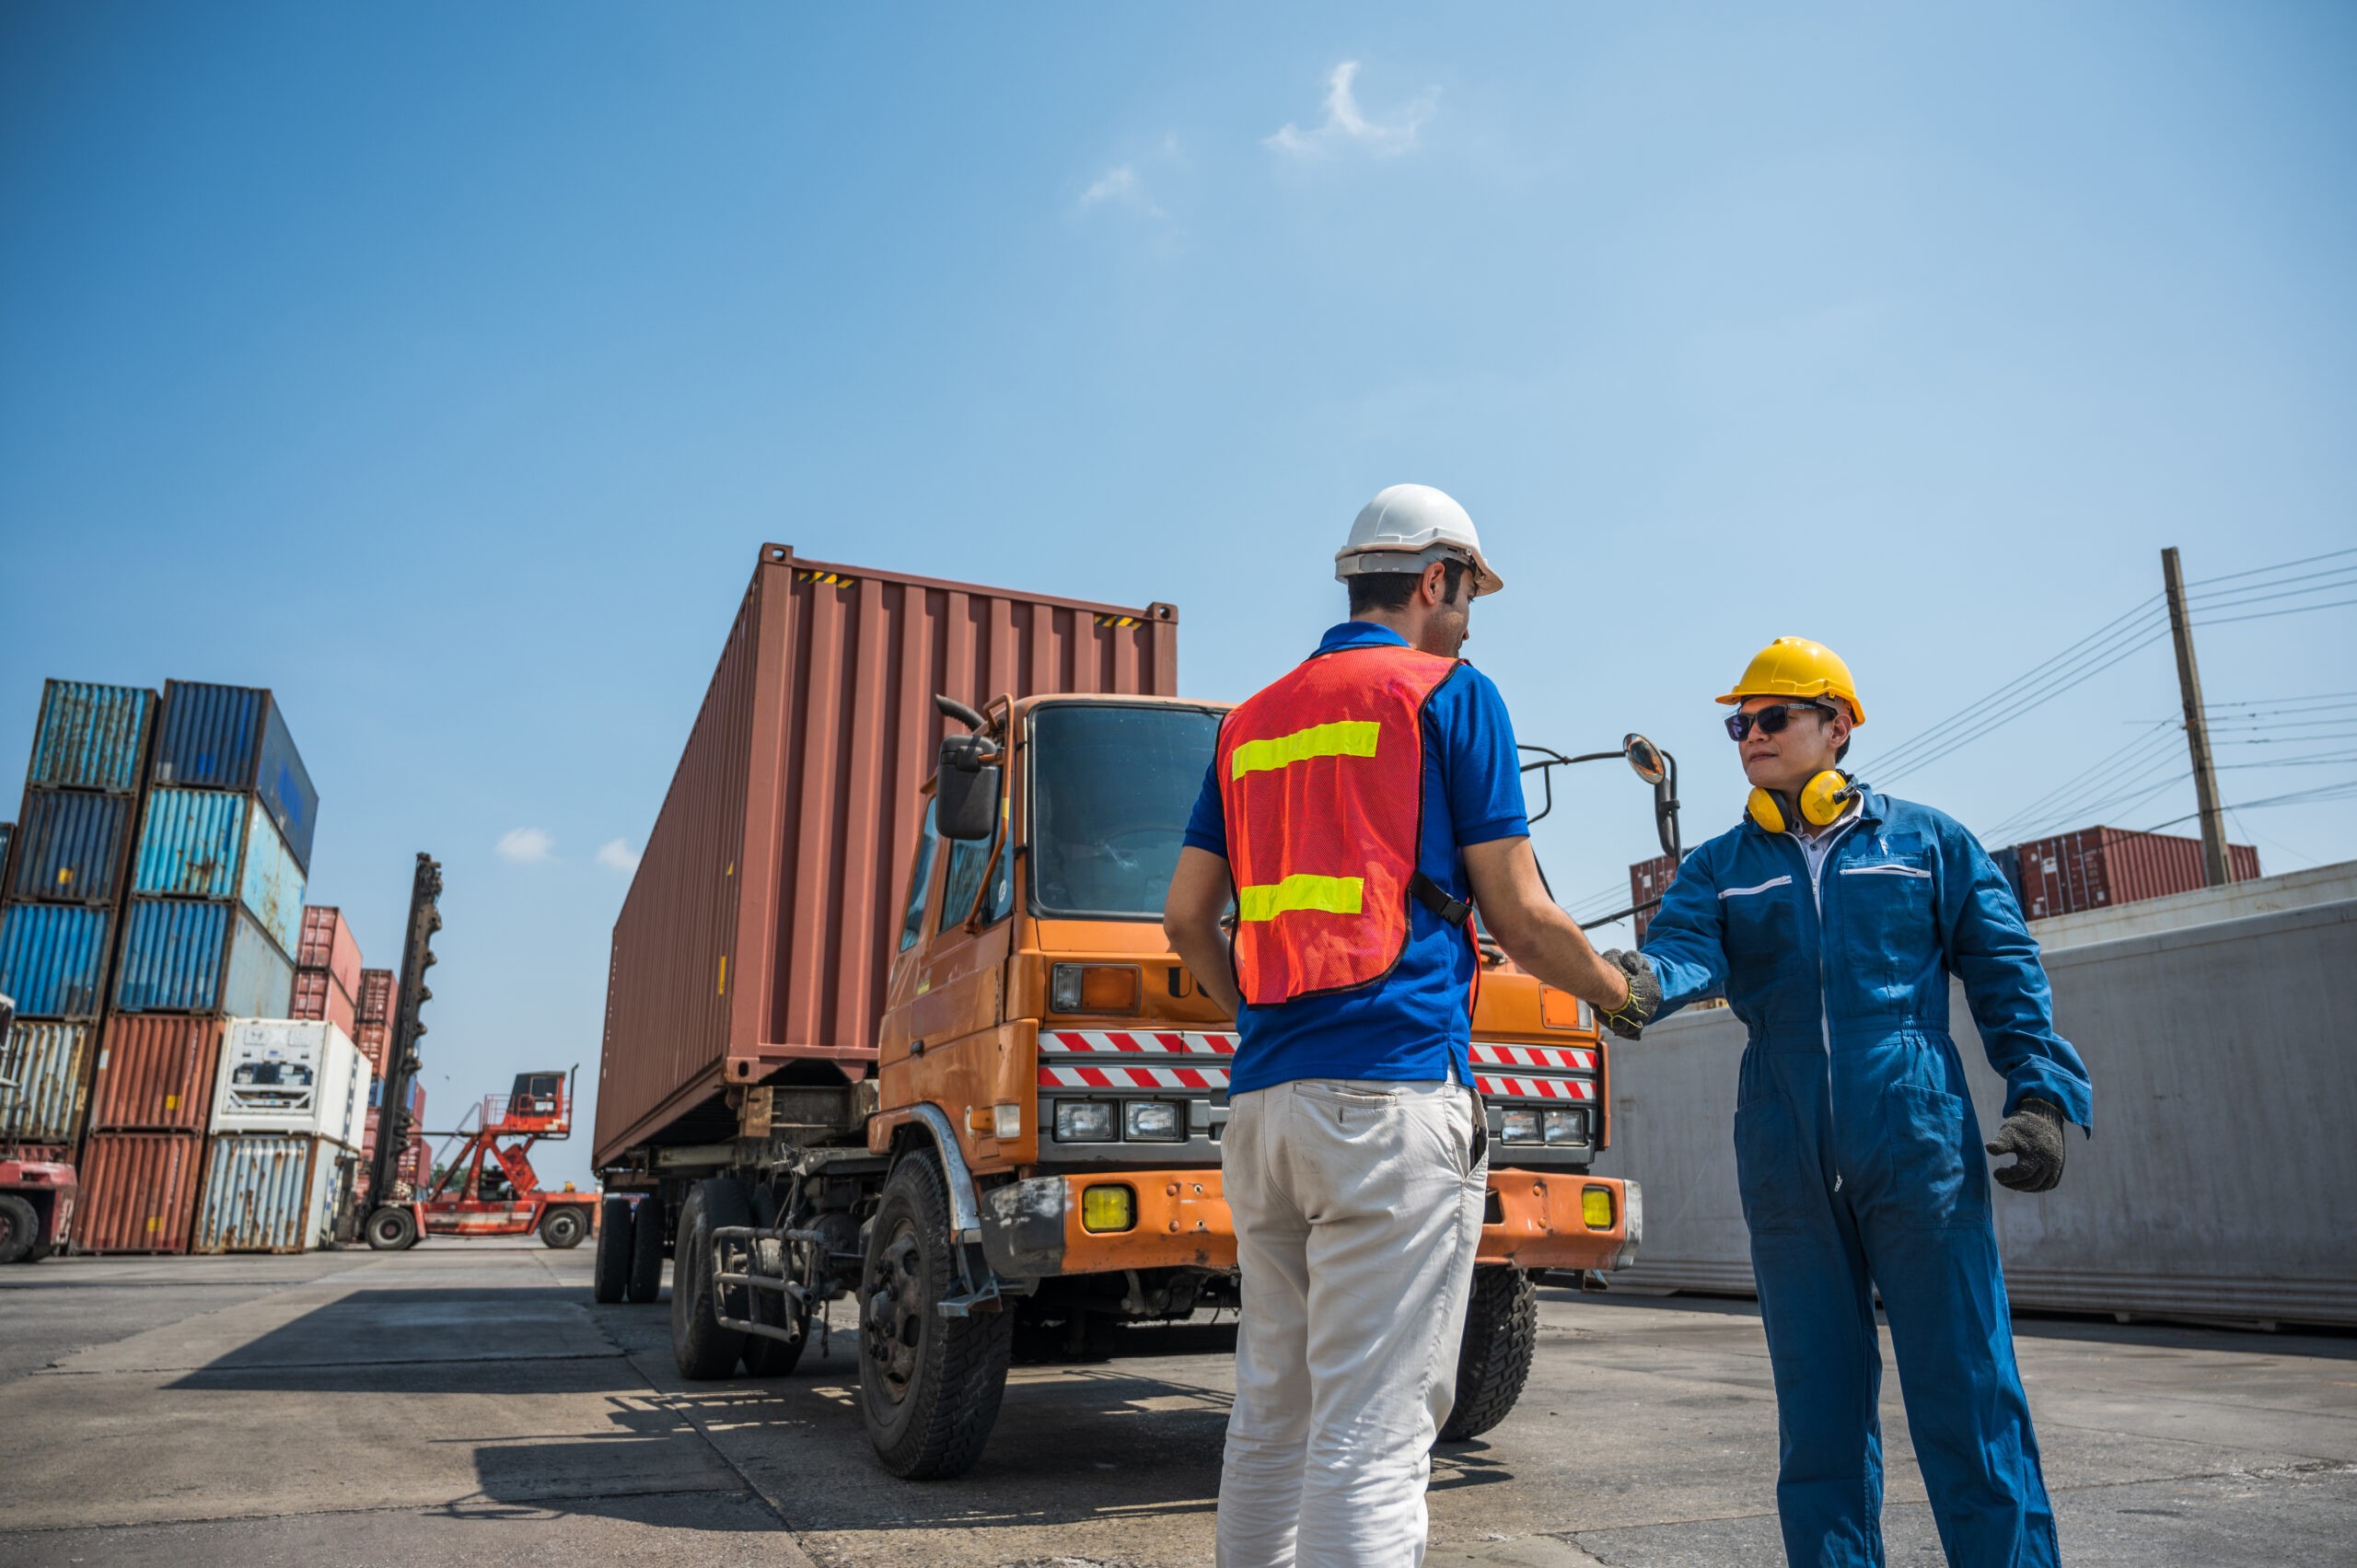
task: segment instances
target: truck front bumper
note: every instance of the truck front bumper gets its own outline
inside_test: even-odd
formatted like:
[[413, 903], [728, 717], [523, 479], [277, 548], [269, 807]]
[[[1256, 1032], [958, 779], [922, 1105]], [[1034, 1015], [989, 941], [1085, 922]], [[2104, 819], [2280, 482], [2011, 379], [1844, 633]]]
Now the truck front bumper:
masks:
[[[1000, 1186], [980, 1195], [980, 1238], [993, 1272], [1010, 1280], [1169, 1266], [1232, 1270], [1237, 1260], [1234, 1226], [1218, 1170], [1106, 1172], [1038, 1177]], [[1477, 1260], [1531, 1269], [1618, 1269], [1633, 1261], [1643, 1225], [1639, 1185], [1620, 1179], [1507, 1168], [1492, 1170]]]

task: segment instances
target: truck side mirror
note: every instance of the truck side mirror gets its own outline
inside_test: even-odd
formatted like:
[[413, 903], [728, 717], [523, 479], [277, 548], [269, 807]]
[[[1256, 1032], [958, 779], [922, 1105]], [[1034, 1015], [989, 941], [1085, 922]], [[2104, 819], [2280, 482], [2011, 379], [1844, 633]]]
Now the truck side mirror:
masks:
[[1663, 851], [1674, 860], [1681, 858], [1682, 849], [1678, 815], [1680, 804], [1677, 797], [1677, 766], [1674, 758], [1640, 734], [1624, 736], [1623, 754], [1640, 779], [1654, 787], [1657, 836]]
[[941, 747], [935, 803], [935, 825], [941, 837], [953, 841], [977, 842], [991, 839], [998, 824], [1001, 775], [998, 746], [986, 736], [970, 734], [945, 738]]

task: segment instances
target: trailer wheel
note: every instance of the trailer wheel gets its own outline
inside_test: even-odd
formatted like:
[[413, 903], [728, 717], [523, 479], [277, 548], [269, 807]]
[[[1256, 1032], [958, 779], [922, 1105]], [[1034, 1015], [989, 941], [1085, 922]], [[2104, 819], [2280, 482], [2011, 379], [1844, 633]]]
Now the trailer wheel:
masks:
[[620, 1195], [609, 1195], [601, 1201], [600, 1219], [593, 1265], [593, 1300], [601, 1304], [616, 1304], [624, 1299], [629, 1276], [633, 1231], [630, 1201]]
[[41, 1229], [40, 1217], [29, 1202], [14, 1192], [0, 1192], [0, 1266], [29, 1260]]
[[[710, 1237], [714, 1228], [751, 1224], [749, 1208], [740, 1185], [725, 1178], [699, 1181], [690, 1192], [680, 1216], [675, 1247], [671, 1307], [671, 1336], [675, 1363], [682, 1376], [694, 1380], [714, 1380], [731, 1376], [741, 1358], [746, 1335], [719, 1324], [714, 1304]], [[742, 1288], [732, 1289], [731, 1316], [743, 1317]]]
[[1476, 1267], [1459, 1353], [1455, 1404], [1437, 1439], [1449, 1442], [1469, 1440], [1498, 1425], [1514, 1408], [1526, 1384], [1535, 1353], [1538, 1324], [1537, 1286], [1524, 1271], [1501, 1264]]
[[664, 1256], [666, 1208], [659, 1192], [643, 1196], [633, 1208], [625, 1226], [629, 1236], [630, 1257], [624, 1289], [625, 1299], [633, 1304], [649, 1304], [659, 1300]]
[[563, 1250], [576, 1247], [586, 1237], [588, 1228], [584, 1211], [577, 1205], [567, 1204], [550, 1208], [538, 1228], [540, 1238], [549, 1249]]
[[986, 1313], [954, 1318], [940, 1316], [935, 1307], [955, 1287], [946, 1179], [930, 1156], [903, 1158], [888, 1181], [874, 1221], [861, 1282], [861, 1410], [872, 1445], [886, 1470], [902, 1478], [923, 1479], [959, 1475], [977, 1460], [998, 1414], [1010, 1360], [1013, 1318], [1008, 1312]]
[[412, 1211], [405, 1207], [388, 1205], [371, 1213], [366, 1226], [366, 1237], [370, 1249], [377, 1250], [402, 1250], [413, 1246], [418, 1239], [417, 1221]]
[[[807, 1312], [797, 1313], [791, 1298], [765, 1290], [749, 1290], [752, 1321], [783, 1329], [791, 1325], [800, 1331], [791, 1342], [753, 1334], [746, 1334], [742, 1360], [746, 1375], [759, 1378], [788, 1376], [797, 1365], [807, 1337], [808, 1320]], [[779, 1205], [772, 1191], [765, 1189], [756, 1193], [752, 1205], [755, 1223], [765, 1229], [777, 1226]]]

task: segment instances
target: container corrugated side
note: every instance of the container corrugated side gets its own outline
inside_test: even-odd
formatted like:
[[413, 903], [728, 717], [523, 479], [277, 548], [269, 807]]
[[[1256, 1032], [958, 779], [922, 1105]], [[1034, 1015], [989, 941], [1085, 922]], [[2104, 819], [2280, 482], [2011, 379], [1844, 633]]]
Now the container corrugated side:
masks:
[[183, 1253], [187, 1249], [203, 1164], [204, 1138], [192, 1133], [96, 1132], [86, 1140], [76, 1171], [81, 1185], [73, 1239], [77, 1249], [91, 1252]]
[[289, 1016], [297, 1020], [332, 1021], [348, 1035], [356, 1038], [359, 1027], [354, 1002], [329, 970], [299, 967], [296, 971]]
[[394, 972], [388, 970], [363, 970], [355, 997], [357, 1016], [363, 1024], [389, 1024], [395, 980]]
[[129, 902], [113, 1005], [122, 1013], [157, 1012], [284, 1017], [291, 1000], [294, 967], [263, 929], [238, 906], [223, 901], [133, 898]]
[[138, 893], [224, 900], [237, 897], [251, 797], [219, 790], [158, 787], [149, 792], [134, 862], [133, 890]]
[[319, 1247], [330, 1237], [340, 1183], [339, 1161], [354, 1159], [353, 1151], [315, 1136], [226, 1133], [212, 1138], [203, 1194], [197, 1211], [190, 1250], [201, 1253], [242, 1252], [294, 1253]]
[[831, 1061], [862, 1076], [872, 1057], [900, 893], [913, 853], [920, 786], [932, 773], [946, 725], [932, 704], [936, 692], [981, 707], [996, 697], [1070, 692], [1176, 695], [1177, 610], [1163, 603], [1138, 609], [1062, 599], [796, 559], [787, 546], [764, 545], [613, 933], [595, 1143], [599, 1164], [737, 1083], [799, 1057]]
[[[2207, 884], [2200, 840], [2183, 836], [2126, 830], [2099, 826], [2016, 844], [2024, 914], [2031, 920], [2081, 912], [2199, 889]], [[2255, 878], [2259, 872], [2256, 851], [2250, 845], [2229, 845], [2229, 865], [2235, 881]]]
[[387, 1023], [369, 1023], [365, 1021], [358, 1024], [354, 1033], [354, 1041], [376, 1075], [381, 1078], [385, 1073], [386, 1058], [390, 1044], [390, 1026]]
[[283, 710], [273, 697], [267, 706], [261, 744], [252, 787], [276, 824], [297, 865], [308, 870], [314, 845], [319, 801], [316, 790], [284, 722]]
[[298, 967], [331, 970], [348, 995], [357, 999], [362, 987], [363, 966], [361, 953], [350, 925], [336, 906], [306, 905], [301, 942], [296, 956]]
[[[1661, 898], [1674, 880], [1678, 864], [1677, 858], [1664, 854], [1645, 861], [1631, 864], [1630, 870], [1631, 906], [1641, 906]], [[1643, 941], [1655, 909], [1639, 907], [1631, 917], [1634, 942], [1641, 945]]]
[[0, 886], [5, 886], [15, 831], [15, 823], [0, 823]]
[[77, 791], [27, 789], [7, 886], [10, 896], [25, 900], [85, 904], [110, 904], [120, 898], [134, 802], [130, 797]]
[[240, 901], [290, 960], [300, 940], [306, 878], [304, 870], [289, 851], [269, 814], [259, 801], [252, 802], [240, 874]]
[[267, 692], [261, 690], [173, 680], [167, 683], [150, 779], [151, 785], [245, 791], [252, 786]]
[[92, 1019], [100, 1013], [114, 914], [110, 909], [71, 905], [12, 902], [0, 909], [0, 991], [15, 1000], [19, 1016], [30, 1018]]
[[116, 795], [134, 795], [138, 790], [157, 703], [157, 693], [145, 689], [52, 679], [46, 682], [27, 781], [29, 787], [93, 790]]
[[78, 1132], [87, 1095], [85, 1073], [95, 1026], [79, 1022], [22, 1021], [15, 1025], [5, 1058], [0, 1058], [0, 1077], [14, 1084], [0, 1083], [0, 1140], [13, 1139], [33, 1144], [71, 1144]]
[[107, 1020], [100, 1037], [101, 1048], [90, 1099], [89, 1125], [96, 1130], [146, 1130], [204, 1131], [211, 1115], [224, 1026], [219, 1018], [117, 1016]]

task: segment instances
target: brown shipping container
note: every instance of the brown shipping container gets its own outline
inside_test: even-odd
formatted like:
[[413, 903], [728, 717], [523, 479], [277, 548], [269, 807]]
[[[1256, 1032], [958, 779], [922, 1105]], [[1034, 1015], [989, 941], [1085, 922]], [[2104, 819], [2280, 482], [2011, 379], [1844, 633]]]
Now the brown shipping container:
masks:
[[115, 1015], [105, 1024], [88, 1122], [93, 1129], [203, 1131], [207, 1127], [224, 1026], [221, 1019], [156, 1015]]
[[290, 1016], [300, 1020], [333, 1020], [348, 1037], [356, 1038], [357, 1023], [354, 1001], [329, 970], [301, 969], [296, 971]]
[[718, 1096], [726, 1084], [753, 1082], [796, 1058], [832, 1063], [853, 1079], [867, 1074], [885, 981], [888, 935], [913, 848], [916, 801], [947, 725], [932, 704], [939, 692], [980, 708], [997, 697], [1063, 692], [1176, 695], [1177, 610], [1160, 603], [1139, 609], [1035, 596], [795, 558], [789, 546], [764, 545], [613, 932], [594, 1149], [600, 1165]]
[[75, 1218], [74, 1242], [77, 1249], [93, 1252], [186, 1252], [204, 1163], [205, 1141], [202, 1135], [175, 1132], [99, 1132], [87, 1138], [78, 1169], [81, 1193]]
[[[2018, 844], [2024, 916], [2033, 920], [2103, 908], [2199, 889], [2207, 884], [2200, 839], [2096, 827]], [[2235, 882], [2256, 879], [2260, 871], [2254, 846], [2229, 844], [2229, 870]]]
[[380, 1079], [384, 1074], [385, 1058], [389, 1044], [390, 1029], [389, 1024], [360, 1022], [353, 1032], [354, 1040], [369, 1063], [373, 1073]]
[[297, 967], [330, 970], [349, 997], [356, 997], [362, 984], [362, 955], [355, 940], [339, 908], [329, 906], [305, 906], [296, 958]]
[[389, 1024], [395, 977], [393, 971], [385, 970], [363, 970], [355, 996], [358, 1020], [364, 1024]]
[[[1665, 854], [1630, 865], [1631, 905], [1642, 906], [1659, 899], [1674, 880], [1678, 867], [1677, 858]], [[1654, 911], [1650, 908], [1638, 908], [1633, 916], [1633, 945], [1643, 945]]]

